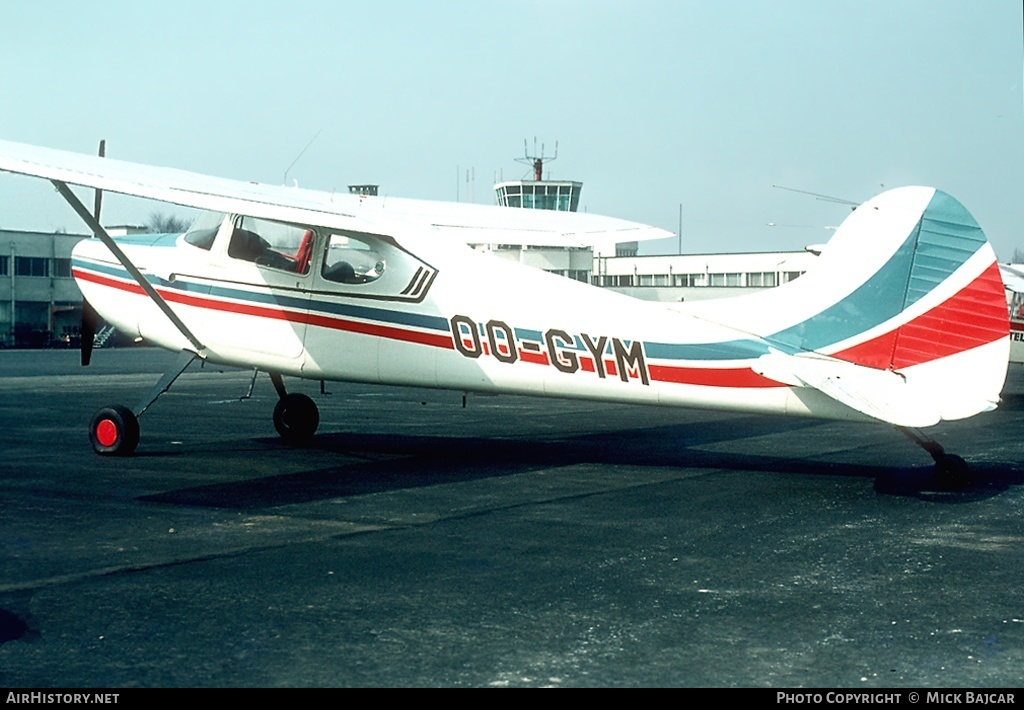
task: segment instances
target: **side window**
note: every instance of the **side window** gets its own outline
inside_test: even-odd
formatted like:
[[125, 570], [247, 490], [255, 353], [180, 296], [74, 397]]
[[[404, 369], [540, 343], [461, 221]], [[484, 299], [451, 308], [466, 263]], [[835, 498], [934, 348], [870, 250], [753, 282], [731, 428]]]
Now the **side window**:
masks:
[[233, 258], [254, 263], [259, 266], [300, 274], [308, 274], [314, 234], [313, 231], [302, 226], [282, 223], [248, 217], [237, 217], [228, 247], [228, 255]]
[[322, 257], [320, 276], [323, 288], [349, 297], [417, 302], [425, 297], [437, 273], [436, 269], [402, 247], [390, 236], [359, 232], [324, 232], [326, 238], [321, 251]]
[[367, 241], [351, 235], [332, 234], [327, 243], [322, 270], [323, 278], [332, 282], [348, 284], [366, 284], [377, 280], [384, 274], [386, 266], [383, 255]]

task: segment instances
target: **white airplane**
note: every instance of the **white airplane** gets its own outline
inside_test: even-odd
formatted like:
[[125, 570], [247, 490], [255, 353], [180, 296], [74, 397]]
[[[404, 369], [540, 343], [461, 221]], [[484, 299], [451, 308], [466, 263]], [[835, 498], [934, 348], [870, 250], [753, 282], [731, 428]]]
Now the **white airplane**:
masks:
[[[134, 409], [114, 404], [98, 411], [89, 428], [98, 453], [129, 455], [139, 442], [138, 417], [194, 359], [268, 372], [279, 394], [274, 426], [289, 441], [307, 441], [318, 427], [318, 411], [310, 397], [287, 392], [283, 377], [349, 381], [890, 423], [932, 454], [941, 483], [965, 483], [968, 466], [919, 429], [995, 409], [1005, 379], [1009, 349], [1007, 305], [995, 254], [974, 219], [954, 197], [928, 186], [889, 190], [856, 208], [837, 231], [814, 268], [790, 284], [746, 297], [670, 305], [640, 301], [473, 251], [467, 243], [588, 244], [665, 236], [661, 229], [585, 214], [350, 196], [255, 184], [0, 141], [0, 170], [50, 180], [98, 237], [75, 246], [72, 271], [89, 306], [124, 333], [182, 354], [175, 365]], [[116, 192], [206, 210], [185, 234], [111, 239], [68, 185]]]

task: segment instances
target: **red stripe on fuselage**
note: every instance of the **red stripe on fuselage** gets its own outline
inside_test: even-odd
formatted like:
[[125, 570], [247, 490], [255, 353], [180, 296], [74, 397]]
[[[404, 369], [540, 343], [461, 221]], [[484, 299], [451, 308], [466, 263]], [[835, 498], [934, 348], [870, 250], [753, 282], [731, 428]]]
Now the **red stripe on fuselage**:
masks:
[[550, 365], [547, 353], [540, 353], [530, 352], [519, 348], [519, 358], [524, 362], [546, 366]]
[[[877, 369], [900, 368], [923, 363], [990, 343], [1008, 335], [1010, 326], [998, 265], [994, 263], [970, 284], [946, 301], [899, 328], [834, 354], [838, 358]], [[216, 300], [171, 290], [157, 290], [168, 301], [197, 307], [282, 320], [454, 350], [452, 336], [417, 332], [394, 327], [305, 312], [289, 311], [251, 304]], [[745, 368], [688, 367], [663, 364], [647, 364], [651, 381], [717, 387], [742, 388], [764, 388], [785, 386]], [[75, 269], [73, 273], [76, 278], [139, 295], [145, 294], [139, 285]], [[520, 360], [534, 364], [551, 365], [546, 355], [519, 352]], [[617, 368], [613, 359], [604, 362], [606, 376], [617, 377]], [[593, 373], [595, 366], [589, 358], [582, 357], [581, 370]]]
[[784, 386], [779, 383], [756, 373], [749, 368], [709, 368], [681, 367], [662, 365], [649, 365], [648, 368], [651, 379], [655, 381], [704, 386], [740, 388], [763, 388]]

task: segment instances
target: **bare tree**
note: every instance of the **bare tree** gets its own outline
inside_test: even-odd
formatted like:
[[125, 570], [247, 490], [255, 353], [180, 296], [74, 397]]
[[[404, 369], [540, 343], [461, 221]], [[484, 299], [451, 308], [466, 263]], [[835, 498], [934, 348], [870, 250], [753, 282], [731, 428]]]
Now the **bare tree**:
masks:
[[167, 234], [182, 233], [186, 231], [189, 225], [189, 221], [173, 214], [165, 214], [161, 212], [152, 212], [146, 225], [152, 233]]
[[1017, 264], [1024, 263], [1024, 249], [1018, 247], [1014, 249], [1012, 258], [1011, 263]]

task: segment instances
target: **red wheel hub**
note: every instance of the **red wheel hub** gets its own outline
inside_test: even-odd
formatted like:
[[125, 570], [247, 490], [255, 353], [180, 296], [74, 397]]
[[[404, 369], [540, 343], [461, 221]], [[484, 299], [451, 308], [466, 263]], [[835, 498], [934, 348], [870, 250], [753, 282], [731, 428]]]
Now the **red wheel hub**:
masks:
[[117, 425], [111, 419], [103, 419], [97, 424], [95, 429], [96, 439], [102, 446], [107, 447], [113, 446], [117, 441], [119, 435]]

